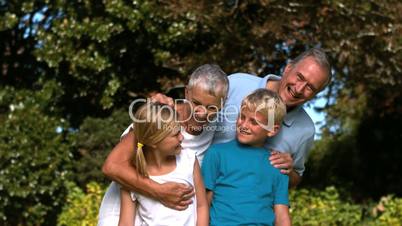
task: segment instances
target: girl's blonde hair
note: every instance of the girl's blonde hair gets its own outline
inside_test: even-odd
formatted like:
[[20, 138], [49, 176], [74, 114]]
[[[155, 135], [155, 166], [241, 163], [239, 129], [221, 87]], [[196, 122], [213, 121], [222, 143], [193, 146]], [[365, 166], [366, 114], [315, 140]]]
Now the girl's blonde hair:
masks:
[[134, 163], [139, 174], [143, 176], [148, 176], [146, 168], [146, 162], [144, 152], [151, 145], [155, 145], [161, 141], [171, 133], [174, 129], [178, 129], [180, 125], [179, 124], [176, 119], [176, 113], [174, 109], [170, 106], [158, 103], [154, 103], [148, 102], [142, 106], [136, 111], [133, 124], [135, 137], [136, 141], [137, 151], [135, 152]]

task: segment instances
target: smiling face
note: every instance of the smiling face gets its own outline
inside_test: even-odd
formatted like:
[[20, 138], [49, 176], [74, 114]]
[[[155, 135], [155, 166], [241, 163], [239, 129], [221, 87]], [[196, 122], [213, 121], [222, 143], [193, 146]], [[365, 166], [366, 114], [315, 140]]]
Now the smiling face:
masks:
[[181, 149], [181, 143], [183, 139], [183, 135], [181, 134], [180, 127], [177, 126], [164, 138], [159, 142], [152, 147], [160, 152], [159, 153], [165, 156], [174, 155], [176, 155], [180, 153]]
[[245, 144], [256, 147], [261, 147], [264, 145], [266, 138], [270, 135], [269, 131], [265, 130], [260, 126], [261, 124], [266, 125], [268, 120], [265, 116], [257, 112], [251, 111], [246, 108], [242, 108], [236, 124], [237, 130], [236, 136], [238, 141], [243, 144]]
[[307, 57], [294, 65], [288, 64], [285, 69], [283, 75], [279, 88], [278, 93], [282, 99], [285, 103], [288, 109], [290, 109], [303, 104], [307, 101], [313, 98], [325, 85], [328, 81], [329, 77], [325, 70], [315, 61], [313, 57]]
[[217, 112], [221, 109], [224, 98], [211, 95], [211, 94], [200, 87], [196, 86], [190, 89], [186, 88], [186, 100], [188, 100], [191, 106], [192, 114], [190, 120], [194, 123], [198, 125], [205, 125], [209, 121], [213, 120], [216, 116]]

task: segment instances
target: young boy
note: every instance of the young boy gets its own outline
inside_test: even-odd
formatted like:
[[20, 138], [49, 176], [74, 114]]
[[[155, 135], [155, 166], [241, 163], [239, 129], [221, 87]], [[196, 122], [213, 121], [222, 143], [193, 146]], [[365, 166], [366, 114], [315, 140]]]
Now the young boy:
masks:
[[241, 104], [241, 111], [236, 124], [237, 130], [236, 139], [227, 143], [212, 145], [207, 152], [202, 168], [202, 174], [207, 192], [207, 197], [210, 208], [210, 225], [225, 225], [290, 225], [288, 194], [288, 176], [280, 173], [280, 171], [272, 166], [268, 160], [270, 153], [263, 146], [267, 138], [276, 134], [286, 113], [286, 107], [277, 94], [265, 89], [258, 89], [246, 97]]

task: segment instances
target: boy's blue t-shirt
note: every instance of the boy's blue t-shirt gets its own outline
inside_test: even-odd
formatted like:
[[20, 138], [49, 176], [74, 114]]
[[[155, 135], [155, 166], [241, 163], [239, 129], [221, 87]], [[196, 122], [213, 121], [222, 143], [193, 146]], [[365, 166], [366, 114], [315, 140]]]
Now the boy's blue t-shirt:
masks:
[[288, 176], [281, 174], [279, 170], [273, 167], [268, 160], [270, 154], [269, 151], [263, 148], [257, 148], [241, 144], [236, 139], [227, 143], [217, 144], [211, 146], [205, 155], [202, 167], [202, 174], [206, 188], [214, 192], [210, 210], [210, 225], [274, 225], [275, 215], [274, 217], [273, 205], [280, 204], [289, 205], [288, 198]]

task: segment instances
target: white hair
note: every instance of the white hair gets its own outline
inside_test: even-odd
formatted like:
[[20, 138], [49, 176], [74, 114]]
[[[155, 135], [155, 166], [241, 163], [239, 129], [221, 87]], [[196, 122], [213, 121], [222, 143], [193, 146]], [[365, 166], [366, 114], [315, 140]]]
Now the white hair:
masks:
[[194, 87], [199, 87], [206, 91], [210, 94], [216, 97], [221, 97], [226, 100], [226, 98], [229, 86], [229, 82], [226, 74], [218, 65], [212, 64], [206, 64], [197, 68], [191, 75], [188, 83], [187, 88], [190, 89]]

